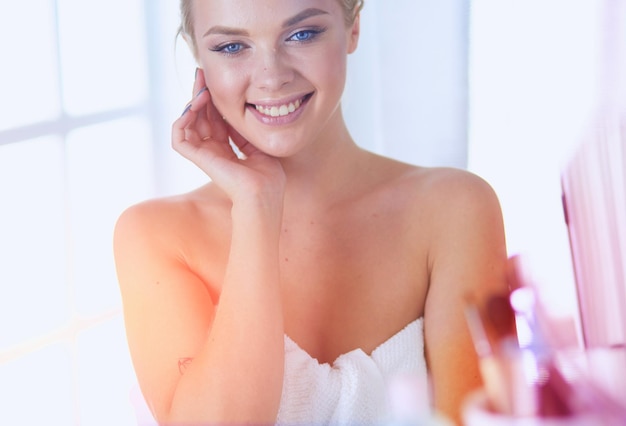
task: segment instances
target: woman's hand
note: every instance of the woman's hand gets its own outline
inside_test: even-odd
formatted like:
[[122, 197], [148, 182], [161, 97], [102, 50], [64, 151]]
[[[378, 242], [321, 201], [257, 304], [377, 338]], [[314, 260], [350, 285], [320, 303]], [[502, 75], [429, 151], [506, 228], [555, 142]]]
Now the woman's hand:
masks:
[[[201, 168], [221, 189], [225, 191], [234, 203], [240, 200], [267, 196], [281, 203], [285, 184], [285, 175], [279, 160], [267, 155], [259, 150], [246, 140], [226, 122], [213, 103], [206, 85], [203, 69], [197, 69], [194, 90], [195, 96], [185, 109], [182, 116], [174, 122], [172, 130], [172, 145], [175, 150]], [[230, 144], [229, 140], [233, 142], [245, 158], [239, 158]]]

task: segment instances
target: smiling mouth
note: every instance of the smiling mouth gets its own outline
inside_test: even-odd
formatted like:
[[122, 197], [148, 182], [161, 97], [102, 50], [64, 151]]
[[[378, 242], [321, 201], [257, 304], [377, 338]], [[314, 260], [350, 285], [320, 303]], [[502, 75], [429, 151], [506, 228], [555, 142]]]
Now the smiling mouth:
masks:
[[308, 94], [302, 98], [292, 102], [280, 105], [267, 106], [251, 104], [258, 112], [266, 116], [271, 117], [281, 117], [286, 116], [293, 113], [299, 109], [313, 94]]

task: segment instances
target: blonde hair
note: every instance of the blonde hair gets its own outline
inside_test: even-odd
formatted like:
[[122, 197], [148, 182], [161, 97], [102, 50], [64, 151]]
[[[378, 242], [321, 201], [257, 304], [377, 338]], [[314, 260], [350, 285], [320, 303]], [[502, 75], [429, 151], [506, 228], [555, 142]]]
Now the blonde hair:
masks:
[[[180, 5], [181, 23], [177, 34], [183, 36], [193, 50], [195, 56], [197, 52], [197, 48], [194, 37], [193, 17], [192, 4], [192, 0], [181, 0]], [[345, 18], [346, 26], [352, 25], [364, 5], [364, 0], [338, 0], [343, 9]]]

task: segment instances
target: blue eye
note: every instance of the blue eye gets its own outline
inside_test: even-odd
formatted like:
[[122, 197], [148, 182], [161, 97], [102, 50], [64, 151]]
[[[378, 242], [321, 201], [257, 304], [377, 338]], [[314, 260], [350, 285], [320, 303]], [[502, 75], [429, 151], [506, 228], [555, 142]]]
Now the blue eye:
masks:
[[243, 45], [239, 43], [231, 43], [220, 47], [218, 51], [229, 54], [234, 54], [238, 53], [243, 49]]
[[235, 55], [241, 53], [245, 47], [244, 43], [233, 42], [215, 46], [210, 48], [209, 50], [227, 55]]
[[310, 29], [308, 30], [302, 30], [297, 32], [290, 36], [288, 40], [290, 41], [301, 42], [307, 42], [312, 40], [319, 35], [322, 31], [323, 30], [316, 30]]

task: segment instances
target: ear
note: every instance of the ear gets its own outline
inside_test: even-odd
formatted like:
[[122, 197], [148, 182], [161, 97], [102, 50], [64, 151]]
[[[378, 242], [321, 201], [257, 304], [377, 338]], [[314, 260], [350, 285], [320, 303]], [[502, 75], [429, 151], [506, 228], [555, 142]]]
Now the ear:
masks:
[[357, 49], [360, 32], [360, 13], [358, 13], [355, 18], [353, 23], [349, 31], [348, 48], [348, 54], [352, 53]]

